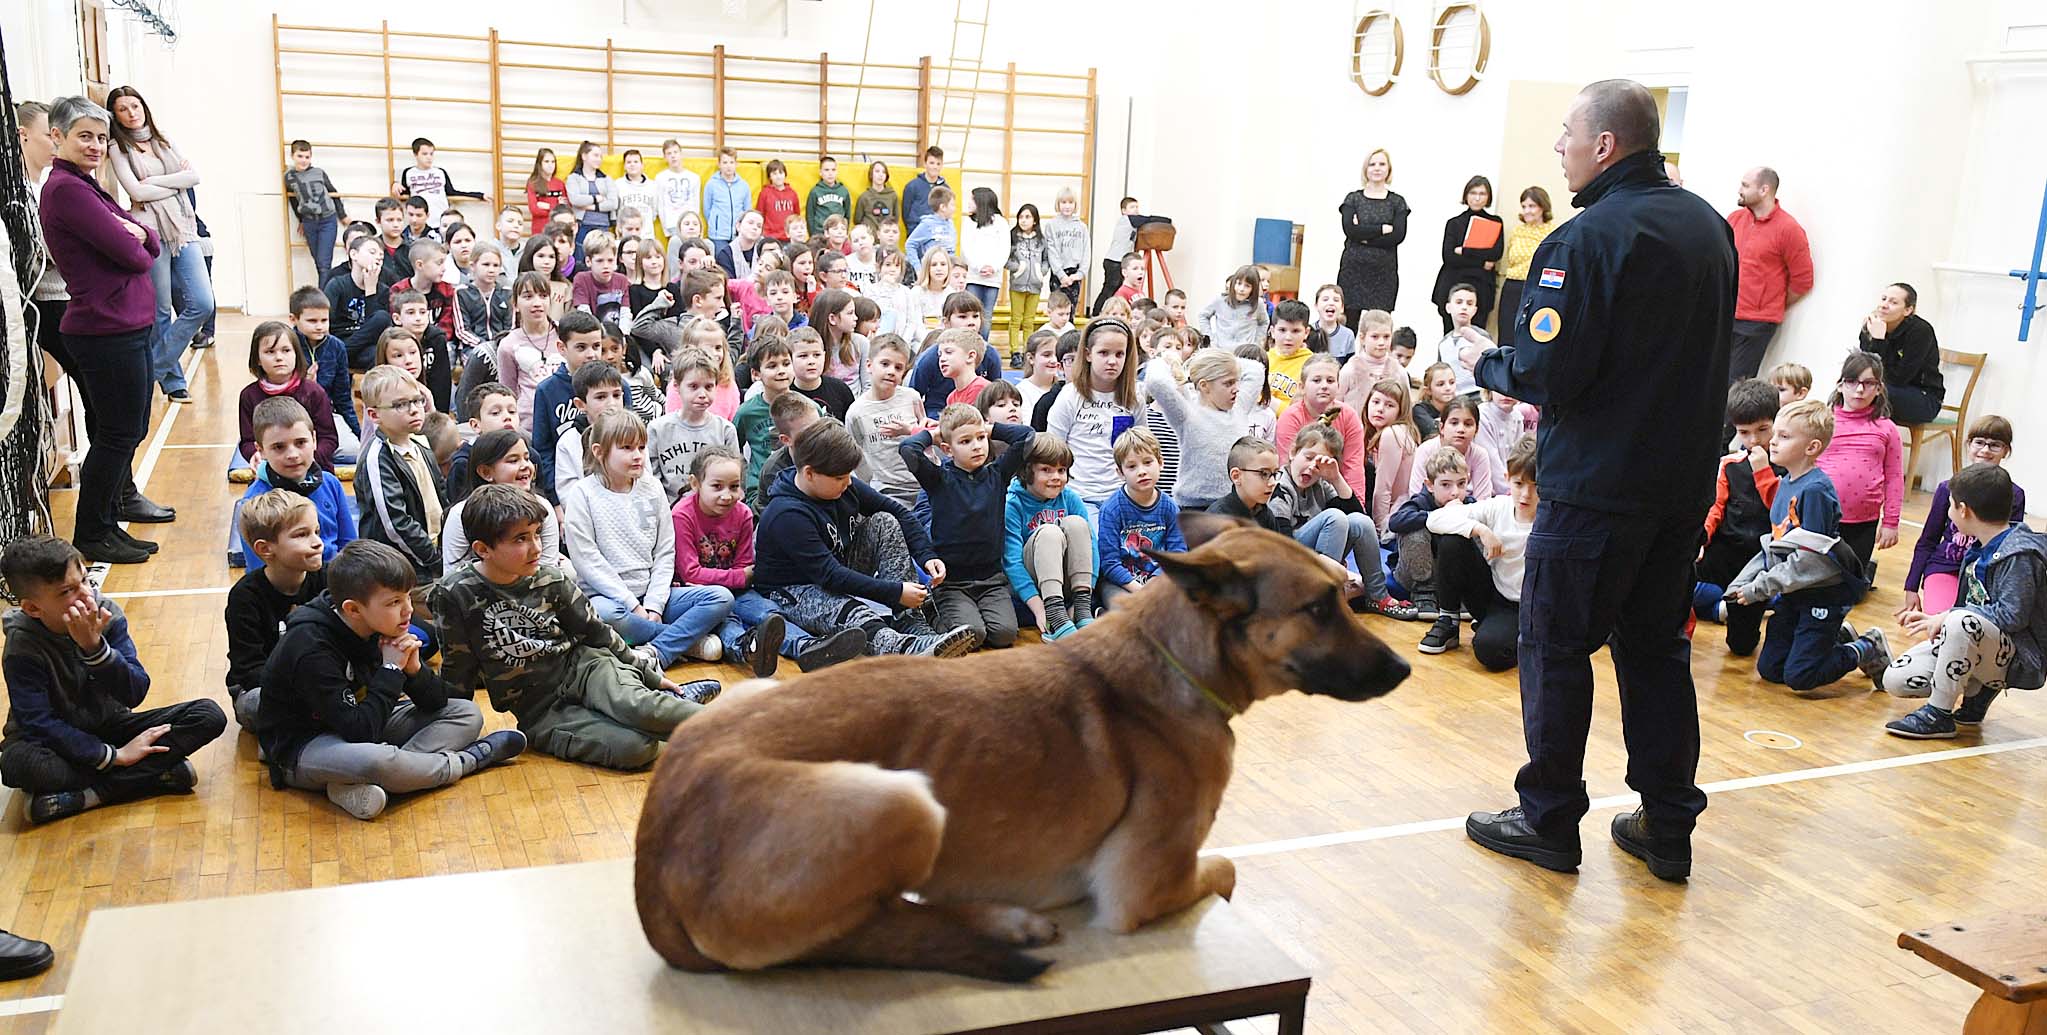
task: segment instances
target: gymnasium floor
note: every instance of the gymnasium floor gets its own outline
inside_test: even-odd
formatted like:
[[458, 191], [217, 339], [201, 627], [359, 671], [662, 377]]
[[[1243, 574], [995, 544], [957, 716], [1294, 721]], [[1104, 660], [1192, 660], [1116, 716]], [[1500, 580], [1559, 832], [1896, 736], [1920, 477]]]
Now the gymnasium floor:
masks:
[[[1238, 722], [1237, 772], [1209, 846], [1238, 858], [1237, 907], [1315, 973], [1310, 1032], [1932, 1032], [1958, 1029], [1975, 990], [1893, 946], [1904, 927], [2038, 906], [2047, 865], [2047, 708], [2037, 694], [2005, 695], [1979, 735], [1917, 744], [1885, 736], [1880, 724], [1909, 709], [1849, 679], [1833, 699], [1805, 700], [1756, 681], [1751, 664], [1726, 656], [1719, 627], [1700, 626], [1695, 657], [1705, 740], [1700, 776], [1712, 799], [1694, 842], [1697, 859], [1689, 886], [1664, 885], [1610, 845], [1605, 824], [1629, 802], [1610, 669], [1596, 662], [1601, 693], [1586, 770], [1595, 810], [1584, 822], [1585, 866], [1575, 878], [1500, 859], [1466, 842], [1460, 826], [1466, 811], [1511, 805], [1511, 779], [1524, 758], [1515, 677], [1481, 672], [1465, 650], [1432, 659], [1411, 649], [1426, 626], [1369, 619], [1416, 667], [1410, 682], [1380, 702], [1356, 705], [1292, 695], [1262, 704]], [[271, 790], [249, 739], [232, 731], [198, 755], [199, 793], [100, 810], [42, 828], [28, 828], [15, 792], [0, 794], [0, 927], [53, 942], [60, 962], [42, 978], [0, 986], [0, 1033], [45, 1031], [56, 1014], [87, 914], [103, 907], [627, 856], [646, 780], [531, 756], [443, 790], [399, 801], [375, 823], [352, 821], [317, 795]], [[235, 495], [223, 476], [252, 318], [223, 317], [217, 347], [192, 358], [194, 404], [158, 418], [136, 468], [149, 495], [180, 510], [177, 523], [137, 530], [163, 542], [158, 561], [112, 569], [103, 588], [122, 602], [155, 687], [150, 704], [222, 694], [224, 592], [241, 573], [225, 566], [226, 521]], [[1883, 555], [1879, 588], [1853, 615], [1904, 642], [1892, 621], [1915, 527], [1906, 527], [1906, 545]], [[69, 530], [72, 493], [57, 493], [57, 527]], [[1908, 521], [1924, 515], [1924, 495], [1907, 502]]]

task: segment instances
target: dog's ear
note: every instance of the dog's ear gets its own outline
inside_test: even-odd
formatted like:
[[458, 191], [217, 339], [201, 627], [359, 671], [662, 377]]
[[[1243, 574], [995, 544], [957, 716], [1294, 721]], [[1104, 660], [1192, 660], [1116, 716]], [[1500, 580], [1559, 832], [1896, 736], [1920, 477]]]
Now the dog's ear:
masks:
[[1251, 522], [1235, 517], [1194, 510], [1184, 510], [1179, 513], [1179, 524], [1184, 538], [1191, 550], [1197, 549], [1210, 540], [1233, 528], [1244, 527], [1254, 527]]
[[1222, 550], [1198, 550], [1181, 553], [1165, 553], [1146, 549], [1145, 553], [1159, 564], [1163, 572], [1196, 604], [1226, 619], [1250, 613], [1255, 607], [1255, 594], [1250, 576]]

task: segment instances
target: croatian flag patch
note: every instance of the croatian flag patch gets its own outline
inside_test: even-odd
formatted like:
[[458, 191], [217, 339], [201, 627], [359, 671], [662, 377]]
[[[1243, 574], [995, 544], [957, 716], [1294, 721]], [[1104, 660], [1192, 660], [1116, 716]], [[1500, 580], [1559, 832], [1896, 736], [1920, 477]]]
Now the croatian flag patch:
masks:
[[1565, 270], [1554, 268], [1542, 268], [1538, 283], [1540, 288], [1555, 289], [1561, 289], [1564, 285], [1566, 274]]

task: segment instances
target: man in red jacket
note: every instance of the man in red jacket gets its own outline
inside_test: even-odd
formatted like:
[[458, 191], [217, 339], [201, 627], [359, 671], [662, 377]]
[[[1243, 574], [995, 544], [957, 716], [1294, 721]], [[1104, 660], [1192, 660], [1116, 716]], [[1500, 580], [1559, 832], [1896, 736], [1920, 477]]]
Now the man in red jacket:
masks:
[[1769, 344], [1785, 316], [1786, 309], [1812, 290], [1815, 275], [1803, 226], [1776, 202], [1780, 176], [1770, 167], [1756, 167], [1745, 174], [1740, 182], [1739, 207], [1727, 217], [1734, 233], [1739, 263], [1739, 279], [1728, 384], [1756, 376]]

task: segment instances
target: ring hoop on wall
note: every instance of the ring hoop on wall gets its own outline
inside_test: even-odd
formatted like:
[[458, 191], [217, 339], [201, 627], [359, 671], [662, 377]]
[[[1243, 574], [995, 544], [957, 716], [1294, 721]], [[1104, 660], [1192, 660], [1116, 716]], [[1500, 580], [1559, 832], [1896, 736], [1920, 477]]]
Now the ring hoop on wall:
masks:
[[[1404, 34], [1398, 18], [1388, 10], [1380, 9], [1368, 12], [1361, 17], [1354, 27], [1351, 78], [1361, 91], [1370, 96], [1383, 96], [1398, 81], [1404, 61]], [[1367, 77], [1365, 44], [1368, 34], [1382, 27], [1390, 31], [1390, 47], [1384, 50], [1373, 50], [1373, 58], [1391, 54], [1383, 72], [1376, 68], [1369, 70], [1378, 74]]]
[[[1445, 92], [1454, 96], [1466, 94], [1483, 79], [1490, 55], [1490, 26], [1477, 2], [1460, 2], [1447, 5], [1438, 12], [1432, 27], [1428, 74]], [[1475, 19], [1475, 41], [1470, 49], [1471, 59], [1468, 69], [1452, 73], [1456, 78], [1447, 78], [1442, 67], [1443, 42], [1457, 16], [1466, 11]]]

